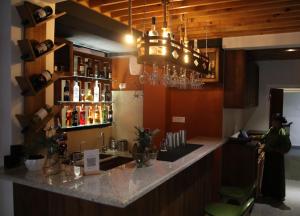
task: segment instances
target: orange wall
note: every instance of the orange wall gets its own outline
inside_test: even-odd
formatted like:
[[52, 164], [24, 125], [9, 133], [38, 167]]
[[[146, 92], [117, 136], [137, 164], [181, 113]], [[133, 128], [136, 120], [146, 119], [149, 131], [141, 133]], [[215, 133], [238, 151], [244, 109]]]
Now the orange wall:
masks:
[[[162, 86], [154, 86], [145, 85], [144, 90], [144, 127], [152, 129], [157, 128], [161, 129], [161, 133], [159, 137], [155, 139], [155, 143], [158, 144], [160, 140], [164, 137], [166, 132], [171, 131], [175, 131], [181, 129], [187, 130], [188, 139], [197, 136], [201, 136], [222, 137], [223, 99], [223, 88], [210, 88], [198, 90], [186, 90], [168, 89]], [[185, 123], [172, 123], [172, 116], [176, 116], [185, 117]]]

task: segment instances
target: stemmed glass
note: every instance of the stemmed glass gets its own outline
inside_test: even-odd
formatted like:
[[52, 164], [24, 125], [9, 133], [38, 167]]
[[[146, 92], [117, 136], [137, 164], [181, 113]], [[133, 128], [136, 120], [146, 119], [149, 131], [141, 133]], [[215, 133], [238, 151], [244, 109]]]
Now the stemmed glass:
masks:
[[140, 74], [139, 79], [140, 84], [144, 85], [147, 81], [149, 76], [149, 75], [146, 71], [146, 62], [144, 62], [143, 67], [143, 72]]
[[171, 78], [170, 74], [170, 70], [171, 70], [169, 65], [167, 64], [163, 66], [164, 74], [163, 73], [162, 83], [163, 85], [168, 87], [169, 85], [170, 87]]
[[150, 84], [153, 85], [157, 85], [159, 81], [159, 78], [158, 67], [156, 63], [154, 63], [153, 66], [153, 71], [150, 76]]

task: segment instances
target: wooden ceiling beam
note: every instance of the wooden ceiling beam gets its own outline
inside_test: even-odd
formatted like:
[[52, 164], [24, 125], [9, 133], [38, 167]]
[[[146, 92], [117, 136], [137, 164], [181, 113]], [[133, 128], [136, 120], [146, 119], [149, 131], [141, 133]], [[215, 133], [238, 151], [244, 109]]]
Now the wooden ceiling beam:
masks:
[[[234, 11], [230, 10], [231, 11], [225, 10], [219, 10], [207, 11], [200, 13], [196, 14], [194, 13], [190, 13], [186, 14], [187, 19], [190, 20], [209, 20], [209, 18], [221, 17], [222, 18], [230, 17], [235, 18], [241, 18], [246, 17], [249, 15], [269, 14], [280, 13], [286, 13], [291, 12], [295, 10], [297, 10], [300, 5], [300, 1], [296, 2], [293, 2], [293, 5], [289, 4], [285, 6], [286, 5], [278, 4], [268, 4], [267, 6], [263, 7], [259, 7], [253, 6], [249, 7], [237, 8]], [[145, 23], [146, 25], [150, 25], [151, 23], [151, 18], [144, 20], [143, 19], [137, 20], [133, 20], [133, 25], [140, 25]], [[172, 18], [172, 24], [180, 24], [180, 16], [176, 15], [177, 16], [173, 15]], [[157, 24], [162, 23], [163, 20], [161, 15], [160, 17], [157, 17]]]

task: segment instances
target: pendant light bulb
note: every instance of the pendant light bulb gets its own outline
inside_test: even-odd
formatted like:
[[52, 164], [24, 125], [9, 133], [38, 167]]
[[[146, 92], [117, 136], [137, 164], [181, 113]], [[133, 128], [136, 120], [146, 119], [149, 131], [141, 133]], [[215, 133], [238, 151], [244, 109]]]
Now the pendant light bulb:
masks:
[[130, 30], [130, 32], [125, 35], [124, 39], [125, 43], [129, 45], [133, 45], [135, 42], [135, 38], [133, 34], [132, 27], [132, 0], [129, 0], [128, 3], [129, 4], [128, 11], [129, 15], [128, 13], [128, 19], [129, 17], [128, 23]]

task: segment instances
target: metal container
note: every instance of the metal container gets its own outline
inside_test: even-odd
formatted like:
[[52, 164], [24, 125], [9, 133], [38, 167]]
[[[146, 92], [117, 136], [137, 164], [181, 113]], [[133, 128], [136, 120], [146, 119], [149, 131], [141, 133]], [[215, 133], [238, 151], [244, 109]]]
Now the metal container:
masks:
[[113, 150], [117, 150], [118, 148], [118, 141], [113, 139], [112, 139], [110, 143], [110, 149]]
[[128, 151], [128, 141], [125, 139], [120, 139], [122, 140], [118, 140], [118, 151], [122, 151], [123, 152]]

